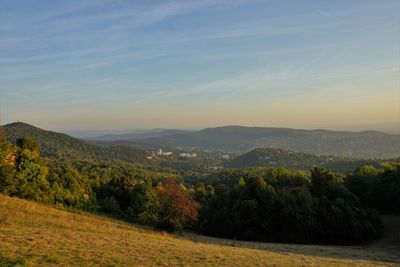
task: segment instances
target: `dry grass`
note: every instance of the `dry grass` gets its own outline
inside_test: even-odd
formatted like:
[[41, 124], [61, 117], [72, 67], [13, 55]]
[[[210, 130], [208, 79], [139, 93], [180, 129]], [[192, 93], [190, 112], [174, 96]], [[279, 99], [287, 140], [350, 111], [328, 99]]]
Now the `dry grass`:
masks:
[[[206, 237], [188, 233], [176, 236], [145, 229], [122, 222], [96, 216], [68, 212], [32, 202], [0, 195], [0, 265], [19, 265], [34, 266], [42, 265], [79, 266], [183, 266], [271, 266], [351, 266], [400, 265], [399, 231], [394, 231], [391, 235], [392, 239], [365, 246], [340, 247], [336, 246], [317, 246], [243, 242]], [[392, 220], [398, 224], [398, 218], [388, 218]]]

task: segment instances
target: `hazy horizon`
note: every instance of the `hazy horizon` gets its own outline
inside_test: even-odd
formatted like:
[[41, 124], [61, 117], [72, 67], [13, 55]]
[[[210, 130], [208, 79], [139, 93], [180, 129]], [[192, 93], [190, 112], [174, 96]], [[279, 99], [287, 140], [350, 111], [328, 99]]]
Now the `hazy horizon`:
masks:
[[99, 137], [99, 136], [112, 134], [113, 135], [119, 135], [136, 133], [141, 132], [152, 132], [160, 130], [174, 130], [197, 131], [202, 130], [207, 128], [224, 127], [230, 126], [253, 127], [280, 128], [298, 129], [309, 130], [323, 130], [336, 131], [353, 132], [376, 131], [384, 132], [385, 133], [398, 135], [400, 133], [397, 129], [397, 125], [376, 125], [356, 127], [352, 126], [333, 127], [335, 128], [327, 127], [288, 127], [284, 126], [264, 125], [243, 125], [235, 124], [203, 126], [204, 127], [189, 127], [185, 128], [175, 127], [161, 127], [139, 128], [132, 127], [112, 128], [100, 128], [92, 129], [88, 128], [74, 129], [52, 128], [48, 128], [37, 125], [28, 122], [18, 121], [6, 123], [2, 124], [4, 125], [18, 122], [23, 123], [27, 123], [33, 126], [41, 128], [45, 130], [54, 131], [63, 133], [79, 138], [88, 138]]
[[255, 125], [217, 125], [213, 126], [198, 127], [186, 128], [181, 128], [177, 127], [163, 128], [165, 127], [157, 128], [132, 128], [110, 129], [48, 129], [51, 130], [58, 131], [79, 138], [83, 138], [98, 137], [103, 135], [114, 134], [127, 134], [132, 133], [139, 130], [146, 131], [150, 131], [158, 129], [169, 130], [173, 129], [177, 130], [196, 131], [208, 128], [231, 126], [256, 127], [286, 128], [300, 129], [309, 130], [315, 130], [320, 129], [332, 131], [344, 131], [353, 132], [374, 131], [378, 131], [386, 133], [391, 134], [399, 135], [400, 133], [395, 125], [384, 126], [376, 127], [344, 127], [337, 127], [333, 128], [325, 127], [314, 127], [306, 128], [296, 127], [274, 126], [269, 126], [265, 125], [261, 126]]
[[4, 124], [19, 120], [46, 129], [63, 132], [163, 128], [175, 129], [202, 128], [229, 125], [358, 131], [375, 130], [400, 134], [400, 1], [263, 1], [253, 0], [157, 1], [151, 2], [125, 1], [15, 1], [7, 0], [0, 3], [0, 122]]

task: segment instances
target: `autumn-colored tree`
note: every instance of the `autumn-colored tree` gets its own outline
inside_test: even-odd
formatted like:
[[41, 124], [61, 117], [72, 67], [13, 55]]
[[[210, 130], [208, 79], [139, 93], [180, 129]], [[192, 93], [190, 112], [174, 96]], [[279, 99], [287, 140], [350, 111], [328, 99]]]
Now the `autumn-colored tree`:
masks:
[[5, 135], [3, 127], [0, 126], [0, 141], [3, 140], [5, 140]]
[[161, 210], [162, 216], [161, 214], [160, 228], [171, 231], [180, 231], [184, 227], [190, 226], [195, 224], [197, 220], [198, 216], [198, 204], [189, 196], [184, 187], [180, 184], [173, 178], [167, 178], [164, 185], [158, 187], [157, 191], [160, 201], [162, 207]]

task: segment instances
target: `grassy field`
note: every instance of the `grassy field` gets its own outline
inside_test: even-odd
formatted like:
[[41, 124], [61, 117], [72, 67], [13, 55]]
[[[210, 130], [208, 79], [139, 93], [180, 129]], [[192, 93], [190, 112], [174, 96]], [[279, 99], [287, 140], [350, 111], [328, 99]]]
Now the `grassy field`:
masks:
[[13, 266], [17, 265], [34, 266], [42, 265], [79, 266], [196, 266], [356, 266], [372, 266], [376, 265], [391, 266], [400, 266], [400, 219], [395, 217], [386, 217], [384, 222], [388, 225], [385, 238], [372, 244], [361, 246], [328, 246], [279, 244], [235, 241], [208, 237], [187, 233], [180, 235], [174, 235], [153, 231], [115, 220], [91, 215], [70, 212], [24, 200], [8, 197], [0, 194], [0, 266]]

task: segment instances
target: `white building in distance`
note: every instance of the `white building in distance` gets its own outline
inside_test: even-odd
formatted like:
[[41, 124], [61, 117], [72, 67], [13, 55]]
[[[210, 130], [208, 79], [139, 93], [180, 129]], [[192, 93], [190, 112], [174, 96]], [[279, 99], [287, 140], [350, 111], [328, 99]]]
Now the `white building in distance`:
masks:
[[173, 152], [165, 152], [161, 149], [159, 149], [159, 150], [156, 154], [159, 156], [168, 156], [173, 154]]
[[196, 158], [197, 156], [197, 154], [195, 153], [181, 153], [180, 152], [179, 157], [184, 158]]

